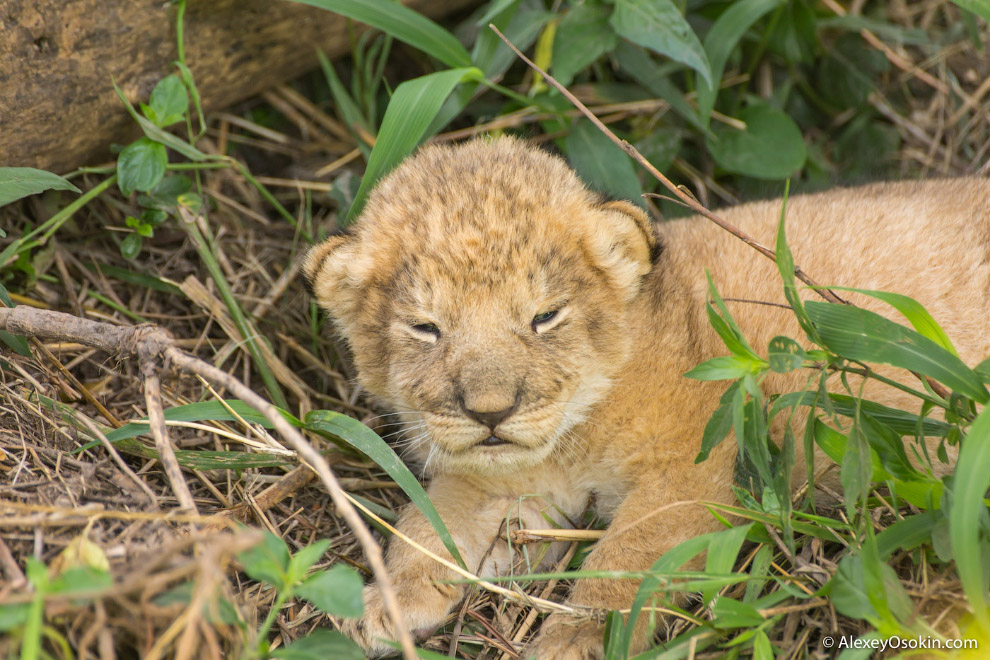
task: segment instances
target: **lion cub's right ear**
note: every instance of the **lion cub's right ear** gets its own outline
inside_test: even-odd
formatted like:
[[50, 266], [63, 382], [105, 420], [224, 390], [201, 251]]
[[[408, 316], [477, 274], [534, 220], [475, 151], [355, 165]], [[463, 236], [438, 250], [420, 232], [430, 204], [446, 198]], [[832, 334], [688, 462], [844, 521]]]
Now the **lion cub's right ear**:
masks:
[[346, 322], [353, 318], [361, 298], [361, 290], [366, 282], [371, 271], [371, 258], [359, 249], [360, 242], [352, 232], [344, 230], [329, 237], [309, 250], [304, 258], [302, 270], [319, 305], [328, 311], [336, 318]]

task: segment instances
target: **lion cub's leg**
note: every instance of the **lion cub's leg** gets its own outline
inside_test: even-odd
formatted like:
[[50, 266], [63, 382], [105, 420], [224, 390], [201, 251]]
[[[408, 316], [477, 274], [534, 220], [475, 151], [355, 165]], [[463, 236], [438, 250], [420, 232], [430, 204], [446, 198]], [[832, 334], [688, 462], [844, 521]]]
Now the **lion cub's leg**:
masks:
[[[725, 442], [702, 464], [694, 465], [693, 456], [658, 466], [631, 489], [619, 507], [606, 532], [583, 563], [582, 570], [633, 571], [648, 570], [659, 557], [682, 542], [699, 535], [719, 529], [722, 525], [701, 505], [703, 501], [731, 502], [735, 453], [734, 443]], [[521, 656], [543, 660], [595, 660], [603, 657], [604, 624], [593, 620], [577, 620], [561, 615], [551, 615], [544, 622], [537, 637]], [[581, 579], [576, 582], [568, 603], [612, 610], [629, 610], [641, 581], [626, 579]], [[649, 642], [649, 615], [645, 612], [639, 617], [629, 652], [636, 653], [645, 650]], [[694, 568], [693, 563], [683, 568]]]
[[[552, 525], [547, 518], [565, 526], [567, 517], [573, 518], [579, 515], [588, 500], [585, 494], [569, 493], [565, 502], [554, 503], [545, 497], [526, 496], [524, 488], [516, 495], [479, 480], [438, 476], [430, 484], [428, 494], [446, 524], [469, 570], [487, 577], [512, 572], [514, 560], [520, 559], [520, 552], [511, 553], [506, 537], [506, 528], [545, 528]], [[405, 624], [417, 637], [426, 637], [444, 622], [448, 615], [465, 594], [466, 585], [445, 583], [462, 577], [396, 537], [390, 543], [386, 553], [386, 567], [392, 579]], [[365, 587], [365, 612], [361, 620], [345, 620], [340, 629], [360, 644], [371, 658], [397, 653], [393, 648], [383, 643], [382, 639], [394, 640], [398, 637], [386, 613], [377, 584]], [[407, 505], [401, 515], [396, 528], [434, 553], [452, 561], [451, 557], [429, 523], [414, 505]], [[557, 560], [566, 544], [554, 544], [538, 566], [522, 567], [522, 572], [539, 570]]]

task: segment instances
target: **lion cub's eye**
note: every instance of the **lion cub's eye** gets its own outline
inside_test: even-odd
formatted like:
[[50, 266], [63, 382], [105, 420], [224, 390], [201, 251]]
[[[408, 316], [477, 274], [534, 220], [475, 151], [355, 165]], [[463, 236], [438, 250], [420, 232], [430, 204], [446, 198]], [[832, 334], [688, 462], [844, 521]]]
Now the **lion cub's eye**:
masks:
[[415, 324], [411, 326], [413, 331], [424, 339], [433, 343], [434, 343], [440, 338], [440, 330], [434, 323], [424, 323], [420, 324]]
[[553, 322], [559, 317], [560, 310], [552, 310], [535, 315], [531, 322], [532, 329], [537, 333], [542, 332], [550, 328], [554, 324]]

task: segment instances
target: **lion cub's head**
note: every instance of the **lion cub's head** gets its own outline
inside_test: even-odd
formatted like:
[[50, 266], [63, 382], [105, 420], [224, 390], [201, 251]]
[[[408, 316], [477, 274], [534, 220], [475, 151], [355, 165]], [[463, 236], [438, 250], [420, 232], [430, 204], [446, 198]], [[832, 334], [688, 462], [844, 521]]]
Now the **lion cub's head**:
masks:
[[352, 350], [362, 386], [399, 412], [430, 466], [446, 470], [494, 473], [535, 464], [566, 443], [570, 432], [605, 395], [612, 378], [629, 357], [631, 329], [627, 325], [627, 310], [650, 267], [655, 241], [647, 215], [629, 202], [606, 202], [586, 189], [562, 160], [515, 139], [477, 140], [457, 146], [425, 146], [385, 178], [373, 190], [363, 212], [352, 228], [310, 249], [304, 268], [319, 303], [328, 310]]

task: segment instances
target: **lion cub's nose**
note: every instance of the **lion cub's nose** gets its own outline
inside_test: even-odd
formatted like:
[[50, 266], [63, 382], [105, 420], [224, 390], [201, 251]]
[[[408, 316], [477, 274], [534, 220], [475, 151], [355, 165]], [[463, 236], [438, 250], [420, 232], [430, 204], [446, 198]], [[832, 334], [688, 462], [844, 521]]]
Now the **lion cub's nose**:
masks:
[[[512, 405], [506, 408], [499, 410], [486, 411], [473, 409], [463, 399], [461, 402], [462, 407], [466, 415], [472, 419], [486, 426], [493, 431], [503, 421], [516, 411], [521, 396], [517, 394]], [[474, 408], [480, 408], [480, 405], [475, 405]]]

